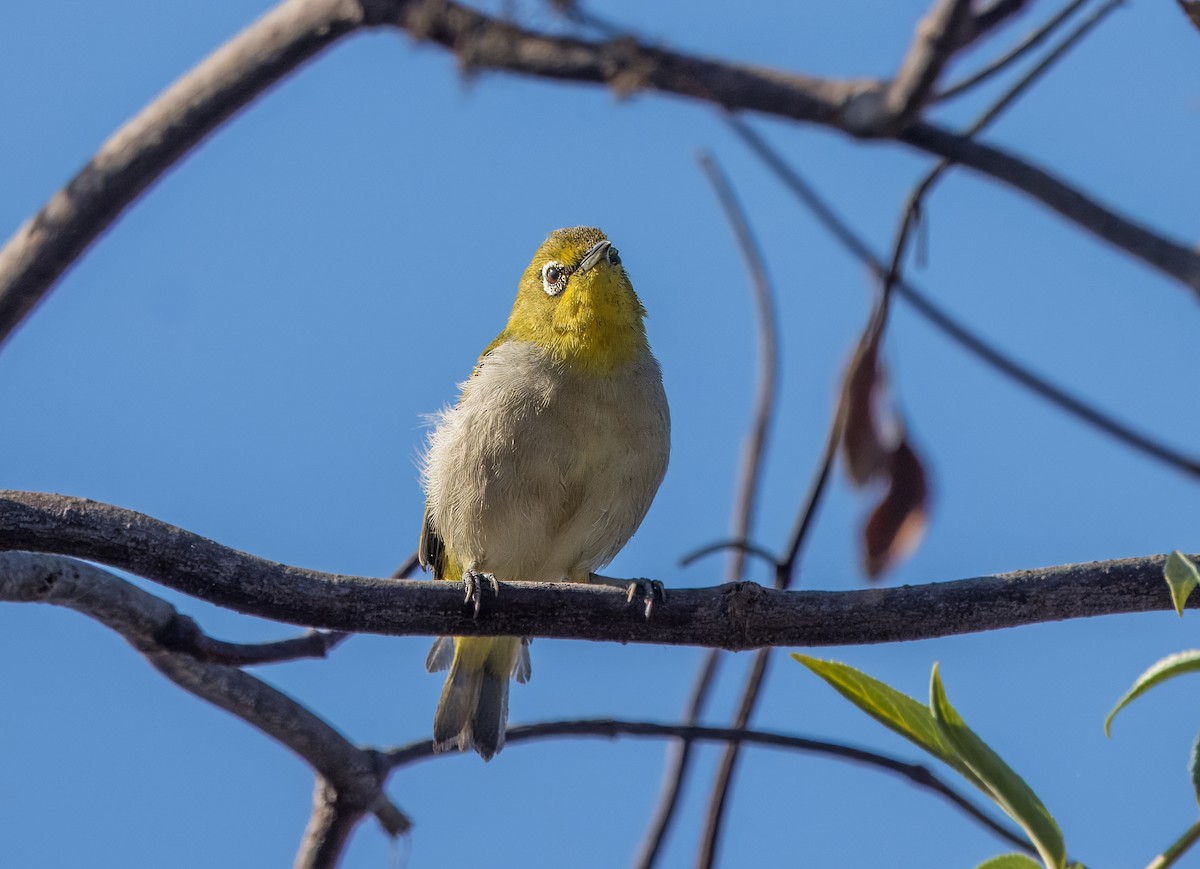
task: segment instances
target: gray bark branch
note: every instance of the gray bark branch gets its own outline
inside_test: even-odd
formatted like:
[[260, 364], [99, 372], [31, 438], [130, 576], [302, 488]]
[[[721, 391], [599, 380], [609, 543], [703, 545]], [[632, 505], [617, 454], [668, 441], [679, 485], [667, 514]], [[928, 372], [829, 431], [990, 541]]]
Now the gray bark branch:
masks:
[[852, 591], [780, 591], [745, 582], [706, 588], [674, 589], [648, 620], [640, 605], [627, 603], [625, 593], [606, 587], [575, 584], [503, 584], [499, 596], [486, 596], [482, 617], [474, 618], [459, 585], [442, 582], [409, 582], [328, 574], [280, 564], [240, 552], [134, 511], [77, 498], [37, 493], [0, 491], [0, 550], [25, 550], [84, 558], [127, 571], [226, 608], [274, 620], [333, 630], [398, 635], [516, 635], [747, 649], [771, 646], [852, 645], [932, 638], [1064, 619], [1171, 609], [1170, 598], [1162, 578], [1162, 555], [1052, 567], [933, 584]]
[[[747, 110], [836, 128], [856, 137], [892, 137], [896, 116], [886, 108], [889, 83], [867, 78], [838, 80], [689, 56], [625, 38], [596, 42], [529, 31], [453, 2], [422, 0], [285, 0], [183, 76], [104, 143], [93, 159], [0, 249], [0, 343], [4, 342], [64, 273], [136, 198], [221, 124], [276, 82], [341, 38], [364, 27], [392, 26], [452, 51], [467, 71], [488, 69], [536, 77], [605, 85], [620, 95], [649, 90], [689, 98], [731, 110]], [[1085, 229], [1200, 293], [1200, 255], [1187, 245], [1163, 236], [1115, 212], [1025, 160], [927, 123], [915, 123], [895, 134], [896, 141], [961, 164], [1019, 190]], [[996, 3], [997, 20], [1011, 13], [1019, 4]], [[967, 35], [983, 27], [977, 15]], [[909, 94], [923, 94], [923, 83]]]
[[[93, 618], [120, 635], [163, 675], [190, 693], [237, 716], [292, 751], [316, 771], [318, 779], [314, 810], [295, 864], [313, 869], [335, 865], [347, 836], [362, 816], [373, 813], [389, 836], [404, 834], [412, 826], [407, 816], [387, 798], [383, 788], [390, 769], [377, 753], [355, 747], [337, 730], [290, 697], [238, 668], [203, 660], [215, 642], [226, 659], [234, 655], [239, 646], [204, 638], [207, 642], [193, 641], [185, 645], [178, 643], [180, 621], [195, 625], [167, 602], [95, 566], [67, 558], [23, 552], [0, 552], [0, 601], [43, 603], [66, 607]], [[248, 664], [282, 659], [281, 648], [296, 652], [299, 646], [269, 643], [259, 645], [271, 653], [257, 656], [251, 643], [240, 646]], [[305, 649], [306, 657], [317, 650]]]
[[[506, 743], [510, 745], [550, 738], [587, 736], [614, 739], [622, 737], [675, 738], [687, 745], [708, 741], [782, 749], [820, 755], [886, 771], [902, 777], [914, 785], [934, 792], [1008, 843], [1026, 852], [1036, 853], [1027, 839], [993, 819], [948, 785], [924, 765], [911, 763], [883, 754], [835, 742], [766, 731], [702, 726], [693, 723], [680, 725], [607, 719], [556, 721], [510, 727], [506, 734]], [[392, 769], [437, 756], [428, 740], [390, 750], [384, 754]]]

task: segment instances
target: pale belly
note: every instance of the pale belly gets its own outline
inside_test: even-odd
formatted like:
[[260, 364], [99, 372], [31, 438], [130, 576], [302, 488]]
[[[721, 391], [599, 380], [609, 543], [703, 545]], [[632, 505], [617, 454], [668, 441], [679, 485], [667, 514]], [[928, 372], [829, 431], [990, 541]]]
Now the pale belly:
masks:
[[650, 356], [619, 375], [601, 378], [566, 375], [545, 365], [529, 345], [503, 346], [494, 350], [457, 407], [445, 413], [431, 441], [427, 458], [426, 487], [434, 525], [449, 550], [466, 568], [495, 575], [500, 581], [539, 581], [582, 580], [612, 559], [641, 523], [665, 471], [669, 449], [669, 420], [657, 365]]

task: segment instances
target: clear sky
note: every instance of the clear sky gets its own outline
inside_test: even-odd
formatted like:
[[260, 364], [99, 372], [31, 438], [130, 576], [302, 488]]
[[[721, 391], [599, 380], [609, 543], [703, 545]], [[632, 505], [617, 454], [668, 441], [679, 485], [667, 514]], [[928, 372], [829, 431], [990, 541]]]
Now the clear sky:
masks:
[[[821, 448], [839, 373], [868, 309], [867, 278], [705, 106], [654, 95], [621, 100], [601, 89], [485, 74], [465, 81], [446, 52], [382, 31], [348, 39], [282, 84], [206, 142], [133, 207], [66, 277], [0, 355], [0, 487], [68, 493], [132, 508], [265, 558], [340, 573], [385, 576], [415, 547], [422, 506], [415, 464], [427, 414], [446, 402], [505, 319], [520, 271], [550, 229], [593, 223], [612, 236], [645, 303], [674, 418], [672, 466], [645, 524], [607, 572], [692, 587], [721, 581], [720, 558], [680, 569], [679, 556], [724, 535], [755, 371], [754, 316], [738, 252], [693, 157], [710, 148], [732, 177], [757, 229], [779, 297], [783, 388], [755, 539], [780, 548]], [[63, 610], [0, 606], [0, 864], [17, 867], [287, 866], [310, 809], [311, 773], [284, 749], [168, 683], [106, 628]], [[1195, 642], [1195, 613], [1093, 619], [901, 645], [821, 650], [923, 698], [934, 660], [961, 714], [1029, 780], [1061, 822], [1071, 854], [1096, 867], [1142, 865], [1196, 819], [1184, 761], [1196, 729], [1195, 685], [1173, 684], [1138, 702], [1104, 740], [1102, 716], [1142, 668]], [[901, 304], [886, 340], [896, 395], [933, 476], [933, 522], [922, 548], [888, 580], [921, 583], [1059, 563], [1197, 549], [1196, 484], [1065, 417], [962, 353]], [[1200, 451], [1195, 381], [1196, 300], [1187, 292], [1007, 190], [960, 170], [947, 179], [929, 204], [929, 264], [913, 278], [959, 318], [1043, 373], [1172, 444]], [[70, 1], [9, 7], [0, 39], [0, 235], [7, 236], [81, 166], [109, 134], [180, 74], [268, 7], [257, 0], [181, 4]], [[1173, 4], [1140, 2], [1122, 9], [1002, 120], [990, 136], [1177, 239], [1199, 234], [1200, 39]], [[416, 822], [405, 866], [619, 866], [631, 858], [657, 794], [665, 745], [652, 741], [563, 740], [511, 747], [487, 766], [473, 755], [438, 758], [395, 775], [390, 793]], [[815, 758], [751, 749], [743, 759], [725, 840], [725, 866], [971, 866], [1004, 846], [926, 793], [876, 773]], [[922, 3], [760, 3], [596, 3], [596, 11], [678, 49], [832, 76], [888, 76], [907, 43]], [[353, 637], [329, 659], [260, 671], [360, 743], [384, 747], [427, 737], [441, 680], [422, 669], [429, 638]], [[513, 688], [512, 722], [600, 716], [677, 720], [702, 650], [538, 640], [531, 684]], [[894, 144], [858, 144], [825, 130], [755, 119], [756, 126], [881, 248], [887, 247], [903, 196], [930, 160]], [[917, 759], [918, 755], [780, 654], [756, 723], [764, 728], [835, 738]], [[855, 539], [869, 505], [838, 476], [803, 561], [804, 588], [861, 588]], [[705, 747], [664, 866], [690, 865], [716, 749]], [[259, 640], [295, 633], [159, 590], [219, 638]], [[385, 866], [390, 846], [370, 820], [351, 843], [347, 867]], [[726, 723], [750, 655], [729, 656], [708, 721]], [[1028, 15], [951, 72], [966, 72], [1034, 26]], [[1001, 86], [935, 113], [945, 124], [965, 124]], [[539, 4], [525, 3], [535, 23], [551, 18]]]

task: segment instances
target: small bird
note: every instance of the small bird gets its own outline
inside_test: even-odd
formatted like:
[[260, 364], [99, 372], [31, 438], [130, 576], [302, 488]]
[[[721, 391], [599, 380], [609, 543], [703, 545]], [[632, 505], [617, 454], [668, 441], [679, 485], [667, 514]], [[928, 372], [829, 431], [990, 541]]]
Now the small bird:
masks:
[[[579, 227], [556, 230], [542, 243], [522, 277], [507, 326], [484, 351], [454, 406], [439, 413], [421, 468], [426, 504], [418, 560], [438, 579], [463, 581], [477, 611], [484, 581], [497, 591], [499, 581], [586, 582], [616, 555], [640, 525], [663, 478], [668, 464], [670, 421], [659, 365], [650, 351], [643, 322], [645, 314], [615, 247], [598, 228]], [[433, 741], [436, 750], [472, 748], [488, 761], [504, 744], [510, 676], [524, 683], [531, 674], [527, 640], [516, 637], [440, 637], [425, 662], [428, 672], [450, 669], [434, 718]]]

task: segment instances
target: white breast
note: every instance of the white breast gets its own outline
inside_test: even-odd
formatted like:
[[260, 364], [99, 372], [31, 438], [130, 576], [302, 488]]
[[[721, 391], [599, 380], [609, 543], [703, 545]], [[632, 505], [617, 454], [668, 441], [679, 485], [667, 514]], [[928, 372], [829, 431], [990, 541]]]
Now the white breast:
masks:
[[508, 341], [492, 350], [467, 385], [457, 407], [444, 411], [429, 443], [423, 479], [433, 523], [449, 550], [468, 568], [494, 574], [500, 581], [538, 581], [581, 580], [610, 561], [639, 526], [665, 473], [669, 450], [669, 415], [657, 362], [647, 350], [623, 371], [609, 375], [573, 374], [552, 363], [535, 344]]

